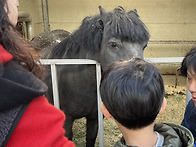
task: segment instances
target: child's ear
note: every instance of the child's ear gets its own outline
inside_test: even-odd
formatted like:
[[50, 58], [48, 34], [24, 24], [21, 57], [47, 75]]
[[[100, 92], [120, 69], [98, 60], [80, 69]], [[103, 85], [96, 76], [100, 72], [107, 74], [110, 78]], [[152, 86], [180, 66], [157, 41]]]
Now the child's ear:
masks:
[[101, 104], [102, 105], [100, 105], [102, 113], [103, 113], [106, 118], [113, 118], [111, 114], [109, 112], [103, 103], [102, 101]]
[[167, 101], [165, 97], [164, 96], [163, 102], [161, 108], [159, 112], [159, 114], [163, 113], [166, 107], [167, 103]]

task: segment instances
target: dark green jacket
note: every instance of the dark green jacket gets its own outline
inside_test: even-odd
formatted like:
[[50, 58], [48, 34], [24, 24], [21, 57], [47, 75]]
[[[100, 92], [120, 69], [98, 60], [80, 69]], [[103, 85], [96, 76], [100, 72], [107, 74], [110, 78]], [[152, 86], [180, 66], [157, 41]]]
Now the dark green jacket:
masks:
[[[155, 125], [154, 130], [158, 132], [159, 133], [164, 136], [164, 143], [162, 147], [194, 147], [194, 139], [192, 133], [186, 128], [180, 125], [173, 124], [169, 123], [158, 123], [156, 124]], [[125, 145], [125, 142], [123, 138], [120, 138], [122, 139], [115, 143], [113, 147], [129, 147]]]

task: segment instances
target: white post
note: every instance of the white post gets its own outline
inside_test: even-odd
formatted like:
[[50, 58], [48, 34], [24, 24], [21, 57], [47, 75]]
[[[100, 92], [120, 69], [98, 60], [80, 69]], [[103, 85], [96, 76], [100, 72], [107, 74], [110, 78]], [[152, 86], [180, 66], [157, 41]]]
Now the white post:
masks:
[[51, 64], [51, 70], [52, 84], [53, 94], [54, 106], [59, 109], [60, 109], [59, 99], [58, 84], [57, 74], [56, 65], [55, 64]]
[[103, 128], [103, 115], [100, 108], [101, 100], [100, 92], [99, 89], [101, 77], [101, 66], [98, 62], [96, 65], [96, 69], [97, 83], [97, 97], [98, 113], [98, 122], [99, 128], [98, 126], [99, 134], [99, 147], [104, 147], [104, 135], [103, 131], [104, 133]]

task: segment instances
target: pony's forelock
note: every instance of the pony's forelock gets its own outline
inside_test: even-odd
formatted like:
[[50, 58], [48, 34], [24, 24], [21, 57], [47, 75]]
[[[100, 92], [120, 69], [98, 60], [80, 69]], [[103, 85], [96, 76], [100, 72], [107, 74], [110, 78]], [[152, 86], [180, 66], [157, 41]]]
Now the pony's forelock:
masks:
[[[112, 36], [116, 38], [118, 38], [122, 40], [138, 43], [142, 43], [147, 42], [149, 41], [150, 35], [144, 23], [140, 20], [139, 16], [135, 11], [131, 11], [127, 13], [123, 10], [119, 9], [115, 9], [114, 12], [115, 13], [110, 13], [110, 18], [109, 16], [110, 21], [111, 22], [107, 24], [110, 25], [107, 27], [108, 29], [106, 35], [107, 36], [109, 37]], [[106, 29], [106, 25], [105, 27]]]

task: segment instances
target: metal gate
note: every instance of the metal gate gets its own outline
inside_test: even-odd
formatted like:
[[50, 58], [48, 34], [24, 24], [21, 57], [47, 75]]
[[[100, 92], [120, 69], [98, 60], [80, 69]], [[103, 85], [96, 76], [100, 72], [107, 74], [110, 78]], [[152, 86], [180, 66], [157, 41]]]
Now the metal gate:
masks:
[[94, 60], [82, 59], [41, 59], [41, 63], [44, 65], [49, 65], [51, 66], [51, 70], [52, 84], [53, 94], [54, 106], [58, 108], [60, 108], [59, 100], [58, 85], [57, 74], [56, 65], [63, 65], [80, 64], [94, 64], [96, 66], [96, 70], [97, 88], [97, 94], [98, 112], [98, 121], [99, 127], [98, 125], [99, 137], [99, 145], [100, 147], [104, 147], [103, 130], [103, 118], [102, 113], [100, 109], [101, 98], [100, 96], [99, 89], [101, 77], [101, 68], [100, 63]]

